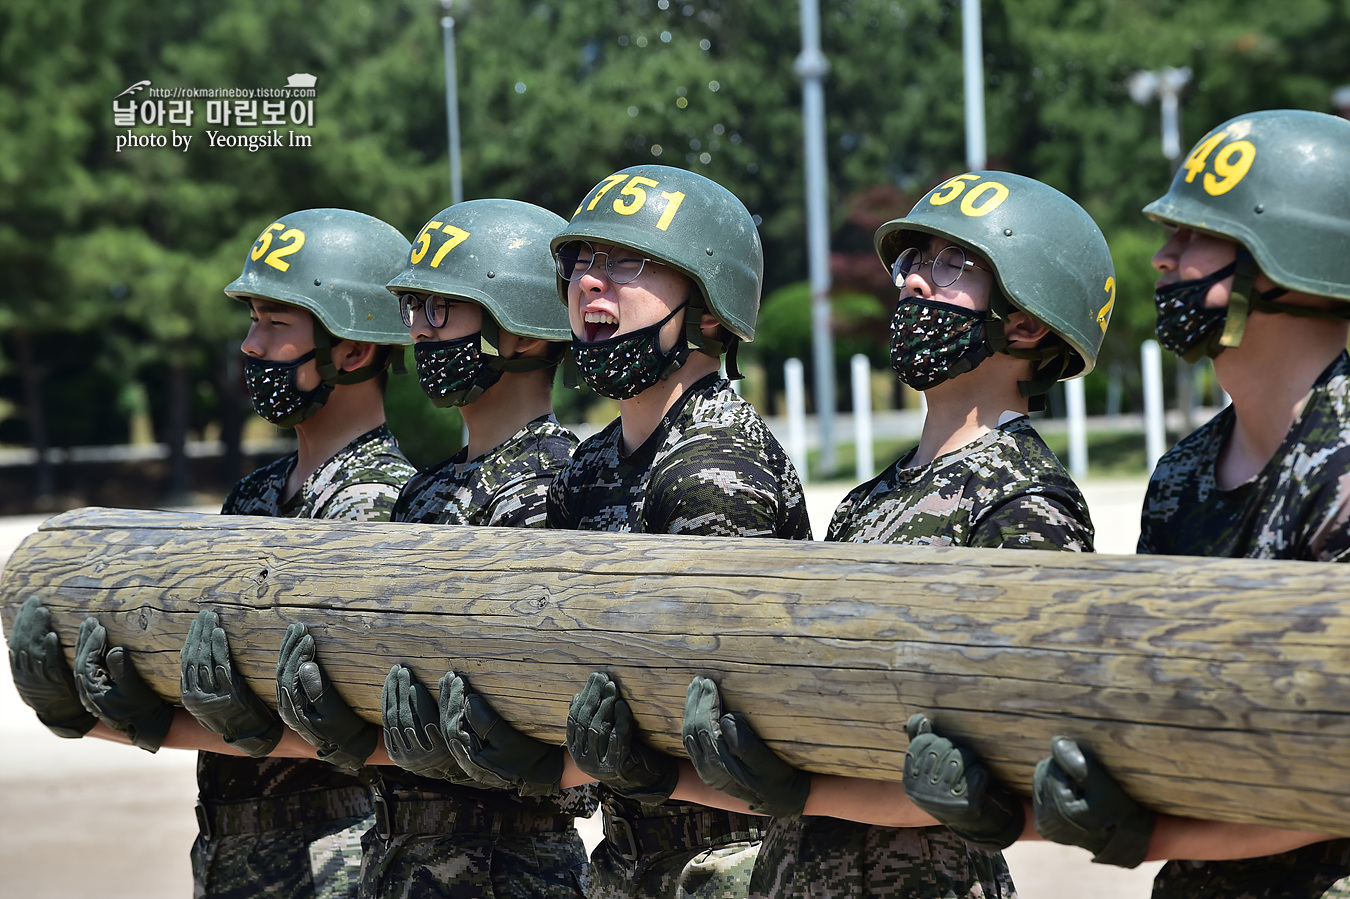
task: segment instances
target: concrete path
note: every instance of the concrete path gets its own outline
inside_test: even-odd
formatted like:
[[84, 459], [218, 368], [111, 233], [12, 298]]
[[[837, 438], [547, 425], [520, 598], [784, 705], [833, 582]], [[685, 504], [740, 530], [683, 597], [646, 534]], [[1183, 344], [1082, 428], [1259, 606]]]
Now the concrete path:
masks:
[[[95, 895], [105, 899], [178, 899], [192, 895], [188, 851], [196, 833], [194, 753], [164, 749], [156, 754], [96, 740], [60, 740], [44, 729], [14, 691], [8, 665], [0, 665], [0, 898], [59, 899], [77, 895]], [[1015, 845], [1007, 854], [1021, 898], [1028, 899], [1091, 896], [1095, 899], [1146, 899], [1158, 864], [1147, 864], [1130, 872], [1091, 864], [1086, 853], [1054, 844]], [[1127, 553], [1134, 551], [1143, 480], [1088, 482], [1084, 489], [1097, 527], [1099, 552]], [[824, 535], [832, 511], [849, 484], [809, 486], [806, 498], [816, 534]], [[0, 561], [42, 521], [42, 517], [0, 519]], [[588, 847], [599, 839], [598, 820], [581, 822]]]

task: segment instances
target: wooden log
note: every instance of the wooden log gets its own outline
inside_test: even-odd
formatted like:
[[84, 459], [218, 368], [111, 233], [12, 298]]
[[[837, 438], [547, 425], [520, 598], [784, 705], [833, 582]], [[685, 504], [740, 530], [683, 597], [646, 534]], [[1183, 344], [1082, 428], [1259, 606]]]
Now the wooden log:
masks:
[[973, 743], [999, 776], [1025, 792], [1053, 734], [1070, 734], [1092, 747], [1132, 794], [1158, 811], [1350, 835], [1350, 583], [1340, 565], [1283, 561], [1106, 555], [309, 521], [86, 509], [52, 517], [14, 551], [0, 580], [0, 614], [7, 629], [20, 602], [36, 594], [51, 608], [69, 658], [80, 620], [95, 613], [162, 697], [177, 700], [180, 647], [199, 608], [218, 610], [237, 665], [259, 695], [274, 703], [275, 658], [288, 622], [303, 621], [316, 638], [322, 663], [348, 702], [378, 723], [381, 687], [390, 664], [408, 663], [431, 688], [448, 668], [464, 672], [510, 722], [541, 739], [562, 742], [568, 703], [591, 670], [606, 670], [620, 682], [649, 741], [677, 755], [686, 683], [697, 673], [720, 681], [728, 707], [747, 712], [757, 730], [790, 762], [813, 771], [898, 780], [902, 769], [907, 716], [924, 710], [943, 731]]

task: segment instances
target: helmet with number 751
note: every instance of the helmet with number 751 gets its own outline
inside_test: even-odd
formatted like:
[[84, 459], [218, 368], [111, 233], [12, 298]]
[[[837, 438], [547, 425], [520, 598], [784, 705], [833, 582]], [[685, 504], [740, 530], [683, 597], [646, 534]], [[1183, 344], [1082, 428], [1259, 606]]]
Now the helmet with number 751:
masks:
[[986, 326], [992, 350], [1022, 355], [1007, 348], [1001, 327], [1011, 304], [1044, 324], [1064, 342], [1052, 358], [1044, 358], [1032, 383], [1038, 393], [1048, 389], [1055, 381], [1085, 374], [1093, 369], [1113, 309], [1115, 293], [1114, 267], [1105, 237], [1088, 213], [1065, 194], [1038, 181], [1008, 172], [983, 171], [961, 174], [933, 188], [906, 216], [884, 224], [874, 235], [874, 247], [888, 270], [902, 251], [937, 236], [980, 254], [991, 266], [998, 289], [991, 294]]
[[1304, 110], [1265, 110], [1237, 116], [1213, 129], [1195, 145], [1173, 178], [1166, 194], [1143, 208], [1146, 216], [1163, 224], [1185, 227], [1234, 241], [1247, 250], [1270, 281], [1287, 290], [1350, 301], [1350, 141], [1350, 121], [1327, 114]]
[[[629, 247], [680, 271], [693, 280], [709, 310], [728, 331], [745, 342], [753, 340], [763, 280], [763, 250], [755, 222], [742, 202], [726, 188], [703, 176], [677, 168], [658, 165], [637, 165], [608, 176], [588, 192], [565, 228], [551, 242], [552, 251], [577, 240]], [[559, 276], [556, 284], [564, 304], [567, 298], [567, 282]]]

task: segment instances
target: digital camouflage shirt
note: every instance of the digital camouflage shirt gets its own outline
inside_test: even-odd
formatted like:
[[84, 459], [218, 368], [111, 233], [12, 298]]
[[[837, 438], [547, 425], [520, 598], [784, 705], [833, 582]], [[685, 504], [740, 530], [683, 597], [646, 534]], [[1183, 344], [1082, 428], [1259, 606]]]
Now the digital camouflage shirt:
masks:
[[1218, 487], [1216, 473], [1220, 453], [1233, 428], [1236, 415], [1230, 405], [1163, 455], [1148, 485], [1142, 516], [1138, 553], [1260, 558], [1350, 562], [1350, 355], [1344, 351], [1317, 379], [1304, 405], [1275, 454], [1254, 478], [1228, 491]]
[[400, 489], [417, 471], [404, 456], [387, 426], [382, 425], [353, 440], [308, 477], [294, 496], [284, 500], [282, 496], [287, 479], [297, 463], [298, 455], [293, 453], [255, 471], [238, 482], [224, 503], [222, 514], [255, 515], [259, 516], [360, 521], [388, 521]]
[[1026, 417], [1018, 417], [992, 430], [967, 445], [938, 457], [926, 466], [904, 468], [918, 448], [905, 454], [877, 477], [851, 491], [835, 510], [826, 540], [842, 542], [1092, 551], [1094, 531], [1083, 495]]
[[712, 374], [691, 386], [642, 446], [626, 457], [620, 451], [621, 424], [618, 419], [579, 445], [568, 467], [556, 478], [548, 494], [548, 526], [552, 528], [618, 532], [811, 539], [810, 525], [800, 480], [787, 455], [753, 407], [736, 395], [726, 380]]
[[543, 527], [546, 523], [547, 489], [558, 472], [564, 468], [577, 444], [577, 438], [550, 414], [536, 418], [500, 446], [472, 461], [467, 461], [467, 447], [449, 459], [416, 475], [404, 488], [397, 501], [392, 518], [402, 522], [520, 527]]
[[[578, 441], [551, 413], [531, 421], [506, 442], [471, 462], [466, 462], [467, 447], [449, 459], [416, 475], [403, 489], [395, 506], [393, 522], [541, 528], [545, 526], [547, 490], [555, 475], [565, 467]], [[474, 785], [452, 784], [447, 780], [422, 777], [397, 768], [381, 768], [384, 782], [395, 790], [460, 801], [495, 810], [511, 810], [540, 815], [571, 815], [588, 818], [599, 805], [595, 784], [563, 790], [559, 795], [523, 798], [510, 791], [477, 789]]]
[[[1143, 510], [1138, 553], [1350, 562], [1350, 354], [1342, 352], [1315, 382], [1301, 410], [1274, 455], [1254, 478], [1230, 490], [1219, 489], [1216, 478], [1219, 455], [1234, 426], [1235, 414], [1230, 405], [1163, 455], [1149, 483]], [[1169, 861], [1154, 878], [1154, 899], [1186, 899], [1199, 895], [1257, 899], [1291, 896], [1343, 896], [1350, 883], [1331, 884], [1350, 875], [1350, 839], [1338, 839], [1267, 857], [1229, 861]]]
[[[388, 428], [382, 425], [353, 440], [306, 479], [295, 497], [282, 501], [284, 485], [297, 460], [296, 453], [282, 458], [241, 479], [226, 499], [221, 514], [361, 521], [387, 521], [401, 487], [416, 471], [402, 453]], [[198, 773], [199, 791], [210, 802], [238, 802], [264, 796], [286, 795], [309, 790], [362, 786], [356, 777], [322, 761], [273, 757], [257, 759], [204, 752], [199, 755]]]

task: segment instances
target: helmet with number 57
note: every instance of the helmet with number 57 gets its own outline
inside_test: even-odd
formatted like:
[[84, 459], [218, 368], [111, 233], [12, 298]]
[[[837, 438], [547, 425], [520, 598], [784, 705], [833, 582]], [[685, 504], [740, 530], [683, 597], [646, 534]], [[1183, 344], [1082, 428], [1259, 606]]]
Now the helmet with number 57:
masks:
[[[555, 253], [567, 243], [586, 241], [626, 246], [682, 272], [693, 280], [702, 298], [692, 297], [686, 321], [696, 323], [704, 305], [734, 337], [747, 342], [753, 340], [762, 287], [764, 262], [762, 246], [754, 221], [743, 203], [727, 189], [702, 175], [667, 166], [641, 164], [610, 175], [589, 191], [562, 232], [554, 237], [551, 248]], [[566, 304], [567, 282], [560, 275], [557, 279], [558, 294]], [[695, 328], [689, 329], [690, 339], [708, 353]]]
[[1143, 208], [1146, 215], [1163, 224], [1185, 227], [1234, 241], [1249, 252], [1268, 280], [1287, 290], [1350, 301], [1350, 173], [1350, 121], [1327, 114], [1303, 110], [1267, 110], [1241, 115], [1219, 125], [1198, 142], [1176, 173], [1166, 194]]
[[[906, 216], [884, 224], [874, 235], [874, 247], [888, 270], [903, 251], [936, 235], [983, 256], [994, 272], [996, 288], [992, 291], [985, 323], [989, 349], [1038, 360], [1035, 375], [1023, 388], [1028, 397], [1045, 392], [1056, 381], [1087, 373], [1094, 367], [1114, 304], [1115, 286], [1113, 261], [1103, 234], [1085, 210], [1063, 193], [1038, 181], [1008, 172], [982, 171], [959, 175], [932, 189]], [[1061, 341], [1047, 350], [1011, 351], [1002, 330], [1008, 314], [1015, 307], [1045, 324]]]

